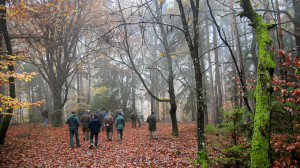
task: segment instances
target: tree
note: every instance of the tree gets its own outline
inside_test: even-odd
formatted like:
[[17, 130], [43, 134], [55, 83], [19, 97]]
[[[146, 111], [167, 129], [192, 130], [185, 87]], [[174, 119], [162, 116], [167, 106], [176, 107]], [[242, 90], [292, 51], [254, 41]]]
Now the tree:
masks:
[[[138, 54], [139, 50], [134, 50], [139, 47], [133, 47], [134, 43], [130, 40], [136, 34], [134, 30], [129, 28], [133, 23], [127, 21], [128, 19], [120, 1], [117, 1], [117, 5], [120, 12], [120, 18], [122, 23], [121, 26], [123, 26], [122, 37], [123, 37], [122, 42], [117, 42], [118, 46], [114, 46], [115, 44], [111, 43], [109, 44], [117, 48], [121, 48], [120, 54], [122, 63], [133, 70], [140, 80], [142, 84], [151, 97], [156, 100], [160, 102], [166, 102], [170, 103], [171, 107], [169, 112], [171, 117], [172, 123], [172, 135], [178, 136], [178, 127], [176, 113], [177, 106], [175, 97], [174, 84], [174, 77], [172, 63], [172, 55], [170, 49], [169, 43], [167, 39], [167, 33], [165, 29], [163, 22], [162, 24], [161, 13], [158, 12], [162, 7], [155, 2], [156, 12], [154, 13], [151, 9], [150, 11], [151, 15], [154, 19], [154, 23], [156, 23], [160, 26], [161, 41], [163, 44], [165, 52], [161, 52], [166, 56], [167, 62], [167, 69], [168, 75], [166, 78], [163, 74], [162, 77], [168, 85], [168, 93], [170, 98], [166, 99], [158, 97], [152, 89], [146, 82], [143, 76], [140, 72], [138, 67], [137, 67], [136, 63], [138, 59]], [[158, 66], [153, 66], [148, 69], [153, 69], [157, 71], [162, 74]], [[127, 57], [129, 63], [127, 63], [125, 57]], [[154, 102], [152, 99], [152, 109]], [[144, 25], [140, 25], [141, 28]]]
[[189, 49], [190, 55], [193, 61], [194, 68], [195, 74], [196, 88], [197, 112], [197, 142], [199, 155], [203, 160], [207, 157], [206, 155], [204, 129], [204, 105], [203, 92], [202, 75], [198, 50], [199, 44], [199, 24], [198, 20], [199, 8], [200, 1], [198, 0], [194, 1], [190, 0], [192, 15], [191, 22], [192, 20], [192, 29], [190, 30], [187, 16], [186, 16], [183, 4], [181, 0], [176, 0], [179, 8], [182, 25], [184, 31], [185, 39], [187, 43]]
[[[220, 110], [222, 106], [223, 102], [222, 95], [222, 87], [220, 74], [220, 70], [219, 55], [218, 49], [217, 49], [214, 50], [215, 56], [215, 62], [216, 66], [215, 73], [215, 78], [216, 80], [215, 85], [216, 103], [216, 123], [220, 124], [221, 123], [223, 118], [221, 113]], [[215, 48], [217, 47], [217, 33], [216, 26], [213, 26], [213, 44]]]
[[262, 18], [253, 8], [250, 0], [241, 0], [240, 4], [244, 11], [240, 13], [240, 17], [247, 17], [250, 21], [256, 32], [257, 37], [258, 57], [257, 81], [256, 92], [256, 110], [254, 118], [254, 128], [251, 147], [251, 167], [270, 167], [269, 145], [270, 135], [269, 136], [270, 125], [269, 127], [270, 122], [271, 100], [271, 96], [273, 91], [272, 80], [273, 74], [275, 67], [274, 58], [274, 54], [271, 49], [271, 45], [272, 41], [268, 32], [268, 28], [271, 26], [263, 22]]
[[[13, 61], [12, 57], [13, 55], [11, 40], [8, 32], [6, 16], [6, 0], [1, 0], [0, 3], [0, 23], [1, 33], [4, 39], [6, 47], [7, 52], [6, 59], [10, 61]], [[4, 117], [2, 122], [0, 124], [0, 144], [4, 144], [5, 140], [5, 136], [13, 114], [13, 108], [8, 106], [7, 113]], [[15, 78], [12, 76], [10, 76], [8, 81], [9, 83], [9, 94], [10, 98], [14, 99], [16, 98], [15, 87]], [[9, 72], [12, 73], [13, 73], [14, 69], [14, 65], [13, 64], [9, 64], [8, 67]], [[5, 53], [5, 49], [4, 51], [0, 51], [3, 53]]]
[[31, 58], [31, 62], [36, 65], [39, 72], [43, 78], [48, 84], [51, 89], [53, 97], [54, 109], [52, 122], [53, 126], [62, 126], [63, 108], [68, 99], [67, 99], [69, 88], [73, 78], [77, 71], [79, 66], [84, 58], [87, 57], [84, 55], [79, 57], [78, 52], [77, 45], [83, 32], [83, 27], [85, 26], [85, 22], [87, 18], [87, 11], [91, 4], [86, 1], [82, 1], [78, 0], [74, 2], [48, 0], [50, 1], [35, 1], [31, 3], [24, 1], [21, 3], [15, 4], [15, 9], [16, 11], [20, 10], [24, 12], [25, 21], [19, 21], [20, 25], [16, 28], [21, 36], [26, 39], [29, 47], [34, 52], [34, 57]]
[[[42, 101], [34, 103], [30, 103], [16, 99], [15, 78], [22, 79], [22, 80], [29, 81], [32, 77], [33, 73], [27, 73], [19, 74], [15, 72], [15, 66], [18, 54], [23, 54], [23, 52], [13, 54], [13, 50], [11, 40], [8, 29], [7, 22], [6, 4], [6, 0], [0, 0], [0, 23], [1, 43], [2, 45], [2, 36], [4, 40], [5, 48], [1, 46], [0, 65], [2, 67], [7, 66], [8, 72], [6, 73], [0, 72], [1, 79], [0, 80], [0, 85], [3, 85], [4, 83], [8, 83], [9, 91], [9, 96], [4, 95], [0, 94], [0, 103], [1, 101], [0, 111], [2, 112], [3, 108], [7, 110], [3, 119], [0, 124], [0, 144], [4, 144], [7, 130], [9, 126], [14, 110], [18, 108], [35, 105], [39, 105], [44, 102]], [[23, 57], [19, 56], [19, 61]], [[5, 79], [8, 78], [8, 80]]]
[[300, 1], [298, 0], [293, 0], [292, 3], [293, 1], [294, 11], [294, 20], [293, 18], [294, 27], [295, 33], [294, 31], [296, 42], [296, 58], [300, 59]]

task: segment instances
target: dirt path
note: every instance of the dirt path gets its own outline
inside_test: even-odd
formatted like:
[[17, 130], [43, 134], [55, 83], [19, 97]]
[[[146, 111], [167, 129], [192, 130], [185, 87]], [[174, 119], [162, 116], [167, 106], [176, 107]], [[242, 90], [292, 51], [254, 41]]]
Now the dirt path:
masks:
[[131, 123], [127, 122], [125, 127], [123, 141], [118, 141], [115, 129], [112, 142], [106, 140], [106, 132], [100, 132], [99, 137], [99, 143], [97, 148], [89, 149], [89, 141], [83, 141], [81, 128], [79, 128], [81, 147], [69, 148], [69, 141], [68, 126], [57, 128], [50, 127], [42, 128], [41, 123], [35, 126], [29, 124], [10, 127], [7, 135], [6, 144], [1, 146], [0, 161], [0, 167], [188, 167], [192, 166], [190, 162], [185, 159], [189, 157], [194, 159], [196, 157], [195, 152], [197, 150], [196, 139], [196, 122], [183, 123], [179, 123], [179, 137], [171, 137], [171, 123], [158, 123], [157, 130], [159, 139], [155, 140], [149, 140], [148, 132], [148, 128], [145, 123], [139, 128], [131, 128]]

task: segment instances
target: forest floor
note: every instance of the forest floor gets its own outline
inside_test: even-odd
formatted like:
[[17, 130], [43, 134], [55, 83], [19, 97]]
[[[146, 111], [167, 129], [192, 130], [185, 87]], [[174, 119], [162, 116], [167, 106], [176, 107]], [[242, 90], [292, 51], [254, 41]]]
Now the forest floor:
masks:
[[60, 127], [56, 128], [52, 127], [48, 124], [44, 129], [41, 124], [25, 124], [14, 126], [10, 126], [7, 135], [5, 145], [0, 146], [0, 167], [191, 167], [192, 163], [187, 160], [188, 157], [195, 159], [196, 157], [195, 151], [197, 151], [197, 141], [195, 136], [196, 132], [196, 122], [179, 123], [179, 137], [175, 137], [171, 136], [171, 123], [158, 123], [157, 128], [158, 139], [150, 140], [149, 137], [148, 126], [144, 122], [141, 127], [131, 128], [131, 123], [127, 122], [124, 131], [124, 136], [122, 141], [118, 141], [116, 130], [113, 133], [113, 141], [108, 141], [106, 137], [106, 132], [100, 132], [99, 137], [98, 148], [88, 149], [89, 141], [83, 141], [82, 130], [80, 126], [79, 131], [79, 138], [82, 146], [73, 148], [70, 148], [69, 141], [69, 135], [68, 126]]
[[[157, 129], [158, 139], [152, 140], [149, 139], [148, 125], [144, 122], [141, 127], [131, 128], [131, 123], [127, 121], [124, 131], [124, 136], [122, 141], [118, 141], [116, 130], [114, 130], [113, 141], [108, 141], [106, 137], [106, 132], [100, 131], [98, 147], [89, 149], [89, 141], [83, 141], [82, 130], [80, 126], [79, 131], [80, 147], [70, 148], [68, 125], [56, 128], [48, 125], [44, 129], [41, 123], [35, 124], [22, 124], [9, 127], [6, 138], [6, 143], [0, 146], [0, 167], [100, 167], [193, 167], [196, 162], [187, 158], [190, 158], [195, 160], [197, 156], [196, 122], [179, 122], [179, 137], [171, 136], [171, 123], [161, 122], [157, 123]], [[233, 145], [232, 135], [223, 131], [216, 133], [210, 133], [210, 131], [206, 131], [206, 142], [209, 161], [209, 167], [249, 167], [250, 163], [250, 144], [246, 137], [240, 136], [237, 145]], [[295, 136], [298, 140], [294, 143], [288, 143], [289, 136], [282, 134], [272, 134], [272, 138], [271, 142], [273, 153], [272, 167], [284, 167], [295, 168], [300, 166], [298, 159], [292, 159], [291, 154], [293, 151], [299, 158], [300, 148], [300, 135]]]

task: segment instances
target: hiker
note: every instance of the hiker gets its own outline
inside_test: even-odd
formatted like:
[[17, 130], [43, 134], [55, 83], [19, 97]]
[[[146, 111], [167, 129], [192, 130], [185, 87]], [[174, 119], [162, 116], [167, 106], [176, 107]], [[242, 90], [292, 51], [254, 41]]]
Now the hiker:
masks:
[[136, 123], [137, 117], [136, 113], [132, 112], [134, 113], [131, 113], [131, 116], [132, 128], [136, 128]]
[[47, 123], [48, 115], [48, 110], [44, 110], [42, 113], [43, 119], [44, 117], [44, 122], [43, 127], [45, 127]]
[[104, 120], [104, 119], [107, 115], [106, 111], [103, 111], [100, 121], [102, 125], [102, 130], [103, 132], [105, 127]]
[[78, 133], [79, 120], [77, 116], [76, 117], [76, 112], [74, 111], [72, 111], [72, 113], [67, 119], [66, 124], [70, 125], [69, 126], [69, 130], [70, 142], [70, 146], [71, 148], [75, 147], [73, 146], [74, 142], [73, 144], [73, 137], [75, 133], [75, 135], [77, 147], [81, 146], [79, 142]]
[[124, 113], [122, 109], [121, 109], [118, 111], [122, 113], [121, 114], [124, 118]]
[[152, 136], [152, 132], [154, 133], [154, 139], [157, 139], [156, 134], [156, 122], [157, 122], [156, 118], [154, 114], [156, 113], [153, 112], [152, 111], [150, 116], [148, 116], [147, 121], [148, 125], [149, 123], [149, 127], [150, 139], [151, 139], [153, 138]]
[[118, 134], [119, 141], [121, 141], [123, 136], [123, 130], [125, 126], [125, 122], [124, 117], [123, 117], [121, 112], [119, 112], [118, 115], [117, 119], [116, 117], [115, 125], [117, 132], [117, 136]]
[[97, 114], [94, 114], [93, 117], [92, 121], [91, 119], [88, 125], [88, 129], [89, 128], [91, 133], [90, 136], [90, 144], [89, 148], [92, 148], [93, 146], [93, 137], [95, 137], [95, 147], [97, 147], [98, 141], [98, 134], [100, 131], [101, 124], [98, 118], [97, 119]]
[[137, 116], [137, 120], [139, 125], [139, 127], [141, 127], [142, 117], [140, 112]]
[[96, 110], [98, 111], [94, 112], [92, 116], [90, 117], [93, 118], [93, 115], [96, 114], [97, 118], [97, 120], [98, 118], [100, 122], [101, 120], [101, 118], [102, 114], [100, 110]]
[[114, 123], [117, 117], [118, 117], [119, 111], [117, 110], [115, 110], [113, 115], [114, 121]]
[[88, 126], [89, 122], [91, 119], [88, 113], [88, 111], [84, 111], [86, 112], [81, 116], [80, 121], [82, 123], [83, 139], [83, 140], [87, 140], [88, 142], [89, 138], [89, 130]]
[[108, 140], [111, 141], [112, 141], [113, 129], [113, 125], [114, 119], [111, 114], [111, 112], [109, 112], [107, 116], [104, 118], [104, 122], [106, 130]]

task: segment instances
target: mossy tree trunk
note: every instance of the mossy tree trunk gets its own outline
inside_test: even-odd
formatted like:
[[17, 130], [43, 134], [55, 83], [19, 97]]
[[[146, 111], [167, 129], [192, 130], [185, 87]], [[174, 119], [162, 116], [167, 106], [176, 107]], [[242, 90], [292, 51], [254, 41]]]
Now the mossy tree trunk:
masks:
[[[7, 52], [8, 57], [12, 55], [12, 47], [10, 39], [8, 32], [6, 19], [6, 10], [5, 6], [6, 2], [5, 0], [1, 0], [0, 3], [1, 8], [0, 9], [0, 26], [1, 32], [4, 38]], [[4, 144], [5, 140], [6, 133], [8, 129], [13, 113], [13, 109], [11, 108], [10, 107], [7, 111], [7, 113], [4, 117], [2, 122], [0, 124], [0, 144]], [[9, 77], [9, 96], [14, 99], [16, 97], [15, 90], [15, 78], [13, 77]], [[9, 72], [13, 72], [14, 70], [14, 65], [8, 65], [8, 68]], [[11, 61], [14, 61], [10, 58], [7, 58]]]
[[261, 167], [260, 168], [266, 167], [270, 167], [270, 163], [269, 144], [270, 137], [269, 132], [271, 104], [271, 95], [273, 91], [272, 82], [273, 73], [275, 68], [274, 57], [273, 51], [271, 51], [271, 45], [272, 41], [269, 35], [268, 28], [270, 26], [264, 23], [261, 16], [255, 12], [251, 4], [250, 0], [241, 0], [241, 6], [244, 10], [241, 14], [242, 18], [244, 16], [250, 19], [252, 25], [255, 29], [257, 37], [258, 59], [257, 79], [256, 94], [256, 112], [254, 118], [254, 130], [252, 139], [251, 152], [251, 168]]

